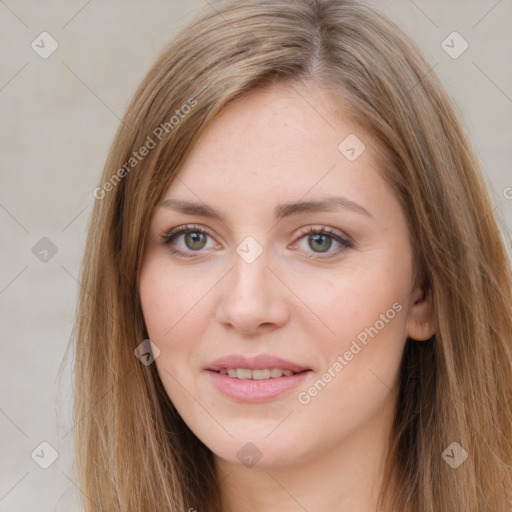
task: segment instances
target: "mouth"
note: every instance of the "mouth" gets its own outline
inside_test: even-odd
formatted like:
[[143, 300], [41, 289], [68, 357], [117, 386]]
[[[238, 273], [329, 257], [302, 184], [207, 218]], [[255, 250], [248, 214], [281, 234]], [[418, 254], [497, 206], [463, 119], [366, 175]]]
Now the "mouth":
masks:
[[300, 365], [274, 356], [262, 355], [251, 357], [233, 355], [218, 359], [205, 369], [207, 374], [209, 374], [216, 389], [229, 398], [239, 402], [252, 403], [259, 403], [268, 401], [283, 395], [288, 391], [297, 386], [311, 373], [312, 369]]
[[265, 380], [286, 377], [290, 377], [304, 371], [310, 371], [308, 370], [303, 370], [299, 372], [295, 372], [291, 370], [279, 368], [263, 369], [235, 368], [221, 368], [217, 373], [241, 380]]

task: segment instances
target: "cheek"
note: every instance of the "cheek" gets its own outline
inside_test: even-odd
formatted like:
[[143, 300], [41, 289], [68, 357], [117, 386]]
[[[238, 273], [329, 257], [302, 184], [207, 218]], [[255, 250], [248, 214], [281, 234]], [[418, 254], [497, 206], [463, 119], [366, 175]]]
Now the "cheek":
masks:
[[[334, 403], [344, 410], [351, 411], [352, 419], [345, 424], [347, 428], [363, 422], [381, 406], [398, 383], [399, 367], [406, 339], [407, 317], [406, 301], [410, 291], [411, 263], [407, 254], [398, 255], [390, 251], [388, 255], [381, 253], [367, 264], [349, 269], [345, 268], [342, 276], [331, 276], [328, 280], [320, 281], [310, 298], [315, 310], [330, 330], [323, 329], [326, 334], [316, 339], [316, 349], [322, 353], [322, 367], [313, 386], [305, 387], [299, 390], [298, 402], [311, 413], [322, 415], [323, 411], [331, 410]], [[335, 414], [326, 422], [326, 428], [340, 428], [335, 422], [340, 419]], [[313, 331], [309, 329], [310, 336], [313, 340]], [[307, 324], [302, 324], [303, 328], [307, 329]]]
[[[139, 290], [142, 310], [150, 339], [159, 345], [165, 346], [171, 339], [191, 339], [189, 331], [199, 327], [204, 308], [206, 304], [205, 298], [212, 284], [207, 276], [196, 275], [193, 279], [188, 274], [188, 270], [174, 269], [160, 259], [149, 257], [145, 263], [141, 271]], [[175, 336], [179, 332], [181, 333], [179, 337]]]
[[205, 296], [212, 285], [207, 279], [187, 277], [187, 272], [172, 267], [161, 258], [149, 257], [142, 268], [139, 283], [141, 305], [149, 339], [159, 348], [160, 353], [154, 362], [168, 395], [181, 412], [189, 409], [190, 397], [183, 389], [183, 385], [190, 389], [190, 366], [197, 366], [198, 362], [193, 360], [201, 353], [198, 347], [204, 327], [204, 322], [207, 315], [205, 309], [208, 304]]
[[360, 280], [356, 283], [346, 283], [334, 300], [326, 304], [327, 313], [332, 320], [333, 330], [337, 333], [337, 337], [347, 342], [357, 339], [364, 343], [370, 337], [379, 336], [380, 338], [401, 339], [395, 335], [404, 333], [406, 325], [405, 315], [400, 313], [405, 310], [404, 300], [405, 295], [402, 289], [394, 282], [383, 283], [376, 288], [373, 282], [367, 283]]
[[[389, 339], [388, 344], [401, 344], [406, 332], [406, 301], [409, 290], [410, 273], [404, 258], [401, 274], [396, 272], [396, 266], [389, 264], [386, 258], [380, 255], [366, 265], [352, 268], [345, 267], [337, 274], [333, 273], [327, 277], [313, 276], [294, 279], [294, 290], [299, 297], [303, 297], [314, 317], [304, 309], [304, 315], [295, 315], [301, 327], [311, 332], [314, 321], [321, 330], [322, 350], [331, 357], [335, 354], [348, 350], [353, 340], [359, 339], [363, 343], [371, 339]], [[318, 319], [323, 325], [319, 326]]]
[[[325, 436], [348, 436], [376, 415], [389, 411], [398, 382], [399, 368], [406, 337], [406, 310], [404, 302], [407, 292], [405, 283], [388, 274], [384, 265], [379, 272], [365, 273], [354, 272], [352, 276], [318, 287], [317, 291], [322, 292], [324, 300], [318, 299], [316, 306], [323, 321], [334, 331], [316, 339], [315, 348], [322, 353], [322, 366], [312, 382], [297, 390], [296, 401], [300, 418], [316, 423], [322, 418], [322, 428], [314, 442], [321, 444], [326, 443]], [[314, 339], [311, 329], [309, 338]]]

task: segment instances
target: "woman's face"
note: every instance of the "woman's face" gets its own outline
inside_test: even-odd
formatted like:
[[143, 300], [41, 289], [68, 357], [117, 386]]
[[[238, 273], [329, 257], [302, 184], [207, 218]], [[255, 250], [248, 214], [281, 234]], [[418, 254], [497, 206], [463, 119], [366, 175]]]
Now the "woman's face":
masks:
[[[407, 336], [421, 335], [422, 300], [412, 281], [413, 260], [406, 221], [395, 195], [377, 171], [379, 163], [368, 134], [346, 120], [334, 100], [315, 86], [276, 84], [234, 101], [209, 125], [154, 212], [140, 280], [140, 296], [149, 338], [161, 351], [154, 362], [167, 393], [188, 426], [220, 459], [248, 466], [275, 467], [310, 461], [359, 441], [384, 442], [395, 406], [399, 365]], [[189, 230], [166, 235], [180, 227]]]

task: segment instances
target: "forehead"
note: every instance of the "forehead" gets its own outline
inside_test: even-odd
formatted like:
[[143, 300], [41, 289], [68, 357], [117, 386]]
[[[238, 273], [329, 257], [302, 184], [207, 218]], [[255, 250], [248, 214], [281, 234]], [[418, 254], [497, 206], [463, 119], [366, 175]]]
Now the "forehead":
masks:
[[[229, 104], [211, 121], [184, 163], [179, 175], [164, 194], [164, 198], [176, 197], [216, 204], [221, 210], [231, 204], [249, 209], [268, 208], [284, 200], [298, 200], [306, 195], [312, 199], [318, 196], [342, 194], [360, 202], [374, 201], [369, 193], [374, 187], [386, 185], [376, 169], [371, 140], [368, 135], [344, 115], [341, 103], [325, 90], [313, 85], [305, 85], [278, 83], [254, 91]], [[360, 155], [353, 159], [353, 152], [346, 153], [346, 142]]]

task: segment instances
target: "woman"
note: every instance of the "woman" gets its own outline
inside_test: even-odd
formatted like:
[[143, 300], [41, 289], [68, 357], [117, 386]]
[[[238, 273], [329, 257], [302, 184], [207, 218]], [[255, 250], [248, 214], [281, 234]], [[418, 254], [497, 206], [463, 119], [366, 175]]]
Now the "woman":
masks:
[[512, 507], [511, 268], [477, 161], [448, 97], [415, 46], [392, 23], [355, 0], [241, 1], [216, 2], [165, 49], [136, 92], [115, 138], [99, 185], [83, 264], [77, 318], [75, 404], [77, 469], [86, 510], [333, 510], [433, 512], [453, 510], [506, 512]]

